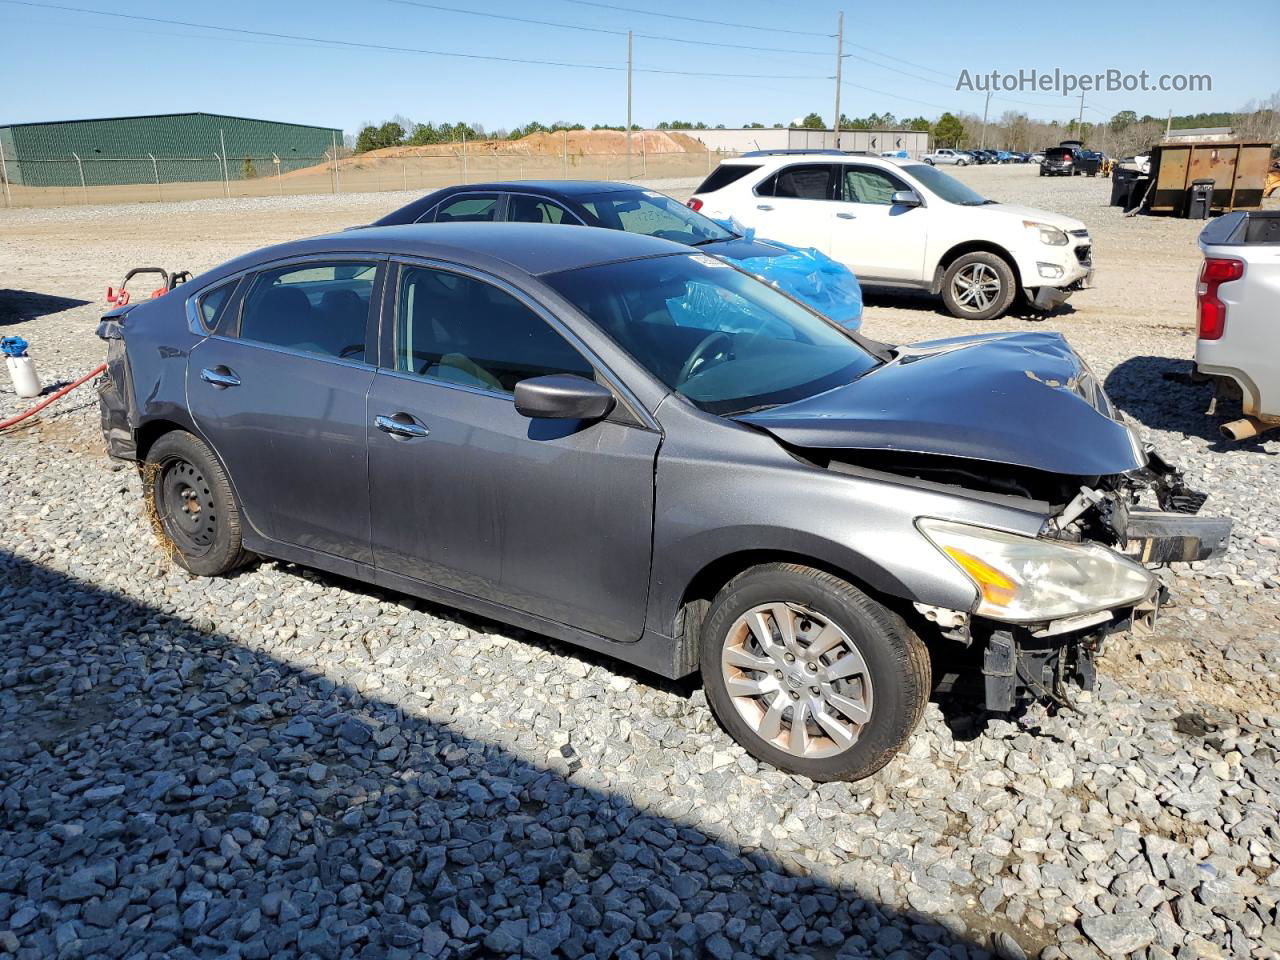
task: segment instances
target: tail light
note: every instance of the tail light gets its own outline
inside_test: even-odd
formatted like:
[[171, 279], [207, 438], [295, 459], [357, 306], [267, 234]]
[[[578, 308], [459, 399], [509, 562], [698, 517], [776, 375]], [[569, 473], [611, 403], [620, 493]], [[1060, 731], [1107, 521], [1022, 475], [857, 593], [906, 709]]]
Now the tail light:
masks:
[[1222, 284], [1240, 279], [1244, 273], [1244, 262], [1238, 259], [1209, 257], [1204, 260], [1197, 288], [1198, 320], [1198, 338], [1204, 340], [1219, 340], [1224, 334], [1227, 311], [1227, 305], [1218, 298], [1219, 288]]
[[689, 199], [686, 203], [687, 206], [696, 212], [701, 210], [704, 204], [701, 199], [695, 197]]

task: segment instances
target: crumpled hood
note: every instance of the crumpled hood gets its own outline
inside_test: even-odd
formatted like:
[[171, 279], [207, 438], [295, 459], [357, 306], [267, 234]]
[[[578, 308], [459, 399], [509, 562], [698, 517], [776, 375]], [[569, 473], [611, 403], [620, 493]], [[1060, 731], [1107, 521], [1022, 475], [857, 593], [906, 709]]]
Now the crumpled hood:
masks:
[[803, 400], [735, 418], [765, 430], [786, 444], [801, 448], [877, 450], [931, 454], [1001, 463], [1074, 476], [1104, 476], [1144, 467], [1147, 457], [1133, 432], [1122, 421], [1093, 373], [1060, 334], [1010, 333], [972, 336], [925, 342], [898, 348], [895, 358], [851, 383]]

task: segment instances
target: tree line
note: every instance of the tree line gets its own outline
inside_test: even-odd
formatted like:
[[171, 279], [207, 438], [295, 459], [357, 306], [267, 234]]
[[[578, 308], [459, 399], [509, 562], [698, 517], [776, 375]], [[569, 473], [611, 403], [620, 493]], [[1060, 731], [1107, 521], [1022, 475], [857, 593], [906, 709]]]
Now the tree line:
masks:
[[[922, 116], [898, 118], [891, 112], [855, 117], [840, 115], [841, 130], [877, 129], [929, 132], [936, 146], [965, 147], [987, 146], [1020, 151], [1032, 151], [1056, 144], [1063, 139], [1076, 139], [1116, 157], [1140, 152], [1161, 139], [1169, 119], [1143, 115], [1124, 109], [1105, 122], [1037, 121], [1024, 112], [1008, 111], [987, 121], [973, 113], [945, 112], [934, 122]], [[536, 120], [511, 129], [501, 128], [487, 131], [481, 123], [417, 123], [399, 115], [378, 125], [364, 123], [353, 141], [347, 141], [356, 153], [393, 146], [423, 146], [487, 138], [516, 140], [532, 134], [587, 130], [626, 130], [623, 125], [585, 124], [561, 121], [545, 124]], [[1171, 125], [1175, 129], [1230, 125], [1240, 139], [1275, 142], [1280, 139], [1280, 90], [1262, 102], [1248, 104], [1242, 111], [1192, 114], [1172, 117]], [[747, 122], [743, 129], [830, 129], [822, 114], [813, 111], [802, 118], [786, 123]], [[655, 125], [657, 130], [666, 131], [727, 129], [725, 124], [710, 125], [700, 121], [664, 120]]]

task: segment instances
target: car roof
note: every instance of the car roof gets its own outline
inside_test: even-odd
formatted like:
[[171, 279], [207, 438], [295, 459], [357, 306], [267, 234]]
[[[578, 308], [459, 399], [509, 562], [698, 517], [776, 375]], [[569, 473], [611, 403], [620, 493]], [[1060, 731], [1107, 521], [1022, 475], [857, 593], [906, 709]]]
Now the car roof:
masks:
[[651, 236], [593, 227], [577, 227], [569, 231], [560, 225], [504, 222], [464, 222], [401, 225], [365, 228], [303, 239], [264, 248], [229, 262], [208, 275], [212, 279], [278, 260], [313, 255], [368, 253], [427, 258], [502, 272], [504, 265], [528, 274], [541, 275], [617, 261], [694, 252], [686, 245]]
[[583, 180], [514, 180], [473, 183], [446, 188], [436, 192], [509, 191], [529, 190], [568, 197], [592, 195], [603, 193], [641, 190], [645, 188], [633, 184], [609, 181]]
[[726, 158], [721, 161], [721, 165], [748, 165], [762, 169], [794, 165], [798, 162], [804, 162], [807, 155], [813, 163], [832, 163], [855, 162], [861, 164], [893, 166], [897, 167], [919, 163], [911, 158], [878, 156], [878, 155], [843, 152], [834, 153], [808, 151], [781, 155], [755, 156], [745, 155], [738, 157]]

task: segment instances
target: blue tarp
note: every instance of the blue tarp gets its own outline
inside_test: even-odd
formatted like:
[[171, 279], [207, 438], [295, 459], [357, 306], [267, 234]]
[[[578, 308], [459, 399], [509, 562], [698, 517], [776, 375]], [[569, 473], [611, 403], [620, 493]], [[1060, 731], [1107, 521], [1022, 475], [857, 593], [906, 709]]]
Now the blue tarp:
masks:
[[[799, 300], [848, 329], [855, 330], [860, 326], [863, 306], [861, 289], [856, 277], [847, 267], [813, 248], [801, 248], [771, 240], [767, 242], [787, 249], [788, 253], [772, 257], [724, 258], [782, 291]], [[733, 221], [715, 221], [723, 227], [752, 241], [755, 231]]]

